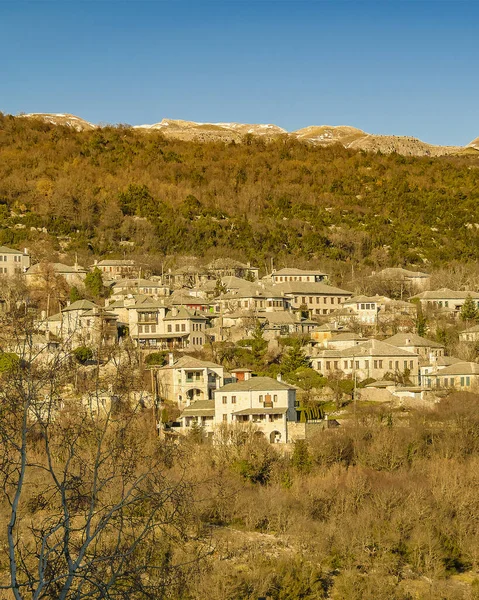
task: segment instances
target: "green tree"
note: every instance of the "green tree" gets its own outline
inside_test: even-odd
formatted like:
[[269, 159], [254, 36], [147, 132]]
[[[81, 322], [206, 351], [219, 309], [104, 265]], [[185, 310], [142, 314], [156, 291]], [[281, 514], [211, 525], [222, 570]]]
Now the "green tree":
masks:
[[227, 293], [227, 289], [226, 285], [222, 282], [221, 278], [217, 278], [214, 291], [214, 296], [215, 298]]
[[95, 267], [92, 272], [88, 273], [84, 281], [85, 287], [88, 294], [93, 298], [98, 299], [104, 297], [106, 289], [103, 283], [102, 273], [98, 267]]
[[73, 353], [77, 361], [81, 364], [86, 364], [90, 359], [91, 361], [93, 357], [93, 353], [92, 349], [86, 346], [81, 346], [74, 349]]
[[166, 351], [162, 351], [160, 352], [156, 352], [148, 354], [145, 359], [145, 363], [150, 366], [151, 365], [156, 365], [163, 366], [166, 364], [167, 360], [167, 356], [168, 352]]
[[20, 364], [20, 359], [18, 355], [14, 353], [8, 352], [0, 352], [0, 373], [9, 373], [15, 370]]
[[302, 473], [306, 473], [310, 471], [312, 464], [312, 460], [309, 452], [309, 448], [306, 440], [300, 440], [295, 441], [291, 461], [293, 467], [298, 471]]
[[473, 321], [477, 321], [479, 316], [479, 312], [473, 299], [468, 295], [464, 303], [461, 308], [460, 312], [460, 316], [461, 320], [466, 322]]
[[78, 289], [76, 286], [72, 286], [72, 287], [70, 290], [70, 302], [73, 303], [83, 298]]
[[309, 359], [305, 355], [299, 340], [294, 340], [293, 345], [289, 347], [286, 353], [282, 357], [280, 365], [281, 373], [286, 376], [294, 374], [299, 369], [304, 368], [308, 368], [310, 364]]
[[262, 362], [267, 348], [267, 342], [264, 338], [263, 333], [263, 327], [260, 321], [257, 320], [252, 334], [252, 338], [251, 347], [253, 359], [257, 365]]

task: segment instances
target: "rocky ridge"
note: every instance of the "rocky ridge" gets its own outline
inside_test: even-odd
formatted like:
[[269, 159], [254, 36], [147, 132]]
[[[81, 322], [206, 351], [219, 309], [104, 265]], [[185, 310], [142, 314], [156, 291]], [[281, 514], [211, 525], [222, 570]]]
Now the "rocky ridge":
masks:
[[[407, 156], [437, 156], [455, 154], [473, 150], [479, 151], [479, 137], [465, 147], [457, 146], [443, 146], [428, 144], [416, 138], [407, 136], [381, 135], [370, 134], [350, 126], [311, 126], [291, 132], [272, 124], [211, 123], [202, 123], [172, 119], [164, 119], [158, 123], [145, 125], [134, 126], [134, 129], [146, 132], [159, 131], [166, 137], [188, 141], [242, 143], [247, 135], [260, 137], [266, 140], [284, 137], [297, 139], [315, 145], [328, 145], [339, 143], [348, 148], [374, 152], [390, 153], [395, 152]], [[30, 113], [19, 116], [27, 118], [37, 118], [52, 124], [71, 127], [78, 131], [94, 129], [100, 127], [73, 115], [69, 114]]]

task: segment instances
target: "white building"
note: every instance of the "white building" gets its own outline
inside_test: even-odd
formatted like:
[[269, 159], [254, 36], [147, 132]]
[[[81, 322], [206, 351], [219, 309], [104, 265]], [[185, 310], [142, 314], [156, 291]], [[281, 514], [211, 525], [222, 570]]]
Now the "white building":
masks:
[[249, 377], [249, 372], [244, 380], [225, 385], [214, 392], [215, 408], [215, 425], [224, 424], [233, 425], [237, 423], [244, 424], [252, 423], [272, 443], [284, 443], [288, 441], [288, 422], [297, 422], [296, 406], [296, 387], [269, 377]]
[[157, 391], [160, 398], [176, 403], [181, 408], [189, 406], [197, 401], [212, 400], [214, 391], [222, 386], [224, 382], [224, 370], [222, 366], [209, 361], [200, 360], [190, 356], [184, 356], [176, 361], [170, 353], [168, 365], [154, 369], [157, 385]]
[[0, 275], [14, 276], [24, 273], [30, 266], [30, 256], [25, 248], [23, 252], [3, 246], [0, 246]]
[[304, 282], [320, 282], [327, 281], [328, 275], [319, 270], [308, 270], [293, 268], [284, 268], [273, 272], [271, 276], [273, 283], [281, 283], [289, 281]]

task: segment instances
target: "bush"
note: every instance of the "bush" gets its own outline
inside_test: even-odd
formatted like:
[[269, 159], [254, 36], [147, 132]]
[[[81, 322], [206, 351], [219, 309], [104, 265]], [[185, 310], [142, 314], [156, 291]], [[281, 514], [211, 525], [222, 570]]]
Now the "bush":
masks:
[[75, 358], [79, 363], [84, 365], [89, 361], [93, 359], [93, 350], [86, 346], [81, 346], [76, 348], [73, 352]]

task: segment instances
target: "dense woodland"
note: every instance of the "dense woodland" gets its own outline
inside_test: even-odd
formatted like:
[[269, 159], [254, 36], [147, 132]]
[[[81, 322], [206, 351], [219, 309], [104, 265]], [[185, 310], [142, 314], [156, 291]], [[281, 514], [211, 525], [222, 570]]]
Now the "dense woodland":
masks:
[[254, 262], [264, 270], [273, 256], [277, 264], [312, 262], [325, 265], [344, 260], [352, 265], [374, 267], [414, 265], [419, 268], [444, 266], [453, 261], [469, 262], [477, 259], [479, 236], [479, 155], [469, 154], [454, 157], [414, 158], [349, 150], [337, 145], [323, 148], [281, 138], [271, 142], [246, 136], [243, 144], [204, 143], [167, 140], [158, 132], [147, 133], [121, 126], [81, 132], [28, 119], [0, 115], [0, 244], [30, 247], [39, 258], [54, 256], [56, 252], [76, 253], [87, 264], [94, 257], [148, 256], [150, 260], [168, 255], [193, 255], [207, 259], [223, 255]]

